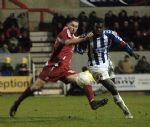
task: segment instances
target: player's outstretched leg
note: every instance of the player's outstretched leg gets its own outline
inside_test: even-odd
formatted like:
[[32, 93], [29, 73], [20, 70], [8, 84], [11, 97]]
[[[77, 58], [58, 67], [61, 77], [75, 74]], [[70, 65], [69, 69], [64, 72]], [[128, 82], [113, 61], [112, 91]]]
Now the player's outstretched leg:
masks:
[[104, 99], [100, 100], [96, 101], [98, 100], [95, 100], [95, 97], [93, 92], [92, 87], [91, 85], [85, 85], [84, 87], [84, 91], [89, 101], [89, 103], [92, 109], [94, 110], [98, 109], [98, 108], [103, 106], [107, 104], [108, 103], [108, 99]]
[[45, 83], [46, 82], [38, 78], [34, 84], [35, 85], [31, 85], [33, 86], [27, 88], [20, 96], [14, 103], [10, 109], [9, 113], [10, 117], [14, 117], [19, 106], [23, 100], [32, 95], [33, 95], [33, 92], [40, 89], [44, 86]]
[[[124, 114], [125, 118], [130, 119], [134, 118], [133, 117], [133, 116], [126, 105], [122, 98], [119, 94], [117, 90], [116, 89], [116, 93], [117, 94], [113, 95], [114, 101], [122, 110]], [[115, 83], [115, 79], [113, 77], [112, 81]]]
[[111, 79], [107, 79], [100, 82], [106, 87], [109, 92], [111, 92], [111, 93], [113, 97], [114, 101], [123, 112], [125, 116], [125, 118], [133, 118], [133, 117], [128, 108], [119, 94], [117, 88], [114, 83]]
[[21, 95], [14, 103], [10, 109], [9, 113], [10, 117], [14, 117], [16, 113], [19, 106], [23, 100], [29, 96], [33, 95], [33, 90], [29, 89], [31, 88], [29, 86]]
[[134, 118], [133, 117], [133, 116], [124, 102], [121, 96], [119, 94], [117, 95], [113, 95], [114, 101], [120, 108], [123, 112], [125, 117], [125, 118], [130, 119]]
[[[89, 101], [90, 105], [93, 110], [97, 110], [96, 109], [105, 105], [108, 103], [108, 99], [97, 100], [99, 101], [95, 100], [95, 98], [94, 93], [91, 85], [87, 84], [86, 84], [83, 89], [84, 89], [84, 91]], [[86, 73], [87, 75], [88, 73], [89, 79], [91, 79], [92, 82], [96, 82], [95, 81], [89, 69], [87, 68], [89, 67], [84, 66], [83, 68], [82, 66], [82, 71]]]

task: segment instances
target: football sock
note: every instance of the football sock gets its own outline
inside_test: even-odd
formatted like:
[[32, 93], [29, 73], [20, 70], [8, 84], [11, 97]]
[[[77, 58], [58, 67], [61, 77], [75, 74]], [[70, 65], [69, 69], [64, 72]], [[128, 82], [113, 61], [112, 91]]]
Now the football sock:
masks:
[[130, 112], [128, 108], [125, 104], [123, 100], [119, 94], [117, 95], [113, 95], [114, 102], [116, 103], [126, 116], [127, 115], [130, 113]]
[[95, 101], [95, 97], [93, 92], [92, 87], [91, 85], [85, 85], [84, 88], [83, 88], [86, 95], [89, 101], [90, 104], [92, 101]]
[[18, 105], [26, 98], [29, 96], [33, 95], [34, 90], [31, 90], [29, 86], [21, 95], [17, 100], [16, 103]]

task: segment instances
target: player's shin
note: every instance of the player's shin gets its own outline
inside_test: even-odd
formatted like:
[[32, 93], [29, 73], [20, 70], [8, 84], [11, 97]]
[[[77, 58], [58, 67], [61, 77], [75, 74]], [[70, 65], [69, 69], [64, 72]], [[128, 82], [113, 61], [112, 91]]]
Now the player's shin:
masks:
[[133, 118], [133, 117], [125, 103], [122, 98], [118, 93], [117, 95], [113, 95], [114, 102], [116, 103], [123, 112], [125, 116], [125, 118]]
[[108, 99], [104, 99], [97, 101], [96, 102], [94, 94], [91, 84], [95, 82], [95, 81], [91, 73], [87, 70], [87, 71], [79, 73], [77, 77], [77, 82], [83, 89], [89, 101], [89, 103], [92, 109], [95, 110], [100, 107], [105, 105], [106, 103], [107, 105]]
[[33, 95], [34, 90], [31, 90], [31, 88], [29, 86], [20, 96], [14, 103], [11, 108], [9, 114], [12, 118], [15, 114], [20, 104], [23, 100], [29, 96]]
[[36, 90], [31, 90], [31, 87], [28, 87], [20, 96], [17, 100], [16, 102], [19, 104], [26, 98], [29, 96], [33, 95], [33, 92]]
[[85, 85], [83, 88], [86, 95], [89, 101], [90, 104], [92, 101], [95, 101], [95, 97], [93, 92], [92, 87], [91, 85]]
[[89, 103], [92, 109], [95, 110], [98, 108], [103, 106], [107, 104], [108, 100], [109, 99], [104, 99], [96, 101], [95, 98], [94, 93], [92, 89], [92, 86], [90, 85], [85, 85], [84, 88], [84, 90], [89, 101]]

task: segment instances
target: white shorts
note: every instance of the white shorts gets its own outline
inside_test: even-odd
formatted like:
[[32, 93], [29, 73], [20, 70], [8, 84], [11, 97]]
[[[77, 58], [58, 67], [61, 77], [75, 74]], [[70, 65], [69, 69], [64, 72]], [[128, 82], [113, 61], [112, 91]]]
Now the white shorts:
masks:
[[97, 75], [98, 73], [100, 80], [104, 80], [110, 78], [111, 78], [111, 79], [115, 77], [115, 76], [112, 63], [111, 61], [108, 61], [104, 63], [100, 63], [100, 65], [89, 66], [89, 68], [94, 75], [96, 74]]

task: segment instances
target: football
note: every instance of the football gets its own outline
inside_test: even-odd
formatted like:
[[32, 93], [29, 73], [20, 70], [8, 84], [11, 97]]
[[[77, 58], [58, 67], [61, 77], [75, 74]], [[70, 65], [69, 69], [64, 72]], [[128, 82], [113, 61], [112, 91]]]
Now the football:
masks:
[[88, 84], [92, 85], [95, 81], [92, 75], [89, 71], [85, 71], [87, 72], [80, 72], [77, 77], [78, 84], [81, 86], [85, 86], [83, 85]]

